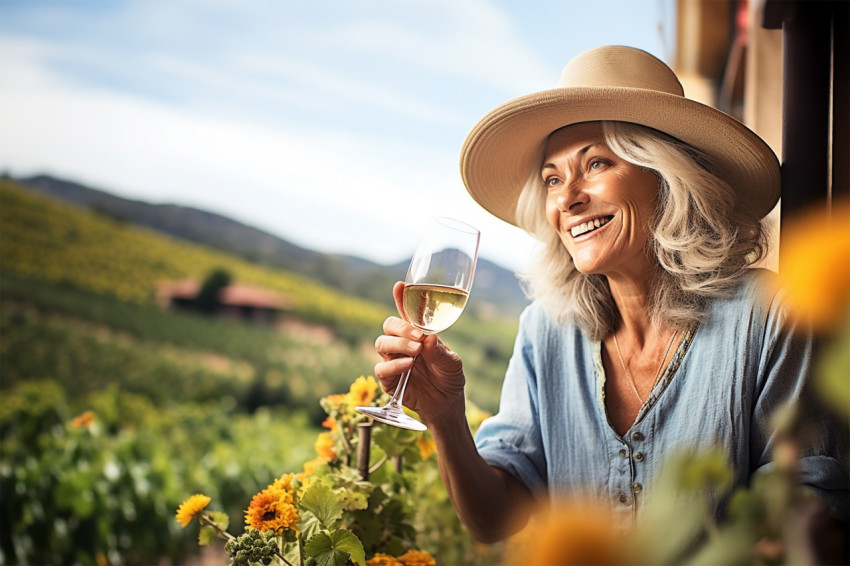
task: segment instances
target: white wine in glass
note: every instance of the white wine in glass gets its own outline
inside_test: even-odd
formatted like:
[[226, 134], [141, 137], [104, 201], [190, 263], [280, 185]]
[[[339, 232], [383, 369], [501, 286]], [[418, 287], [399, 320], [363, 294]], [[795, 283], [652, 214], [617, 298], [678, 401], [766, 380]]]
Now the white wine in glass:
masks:
[[[430, 222], [414, 254], [407, 273], [403, 295], [403, 305], [404, 315], [407, 320], [426, 334], [435, 334], [448, 328], [459, 318], [467, 302], [475, 271], [480, 235], [478, 230], [465, 223], [445, 217], [435, 217]], [[380, 422], [407, 429], [421, 431], [426, 430], [425, 425], [405, 413], [402, 407], [403, 396], [411, 373], [412, 367], [401, 379], [389, 402], [383, 407], [360, 406], [354, 409]]]

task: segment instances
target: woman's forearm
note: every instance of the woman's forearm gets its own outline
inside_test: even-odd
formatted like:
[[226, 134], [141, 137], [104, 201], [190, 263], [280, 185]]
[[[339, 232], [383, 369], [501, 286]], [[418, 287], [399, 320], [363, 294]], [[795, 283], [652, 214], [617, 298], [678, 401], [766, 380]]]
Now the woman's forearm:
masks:
[[520, 530], [528, 520], [532, 499], [528, 490], [509, 474], [489, 465], [477, 452], [465, 415], [462, 402], [459, 407], [449, 411], [434, 422], [428, 422], [437, 450], [439, 468], [444, 485], [459, 517], [474, 537], [483, 542], [496, 542]]

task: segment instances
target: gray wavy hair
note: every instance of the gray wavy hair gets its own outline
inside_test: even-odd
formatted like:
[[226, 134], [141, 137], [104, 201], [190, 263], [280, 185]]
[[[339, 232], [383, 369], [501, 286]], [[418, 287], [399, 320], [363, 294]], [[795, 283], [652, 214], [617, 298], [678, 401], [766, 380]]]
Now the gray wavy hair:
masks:
[[[612, 151], [622, 159], [652, 171], [660, 179], [647, 253], [657, 257], [658, 266], [653, 276], [654, 295], [650, 301], [652, 323], [682, 329], [699, 322], [704, 317], [707, 303], [714, 298], [726, 296], [752, 264], [763, 258], [767, 248], [767, 236], [759, 219], [736, 205], [735, 189], [722, 178], [722, 172], [714, 171], [709, 158], [698, 150], [654, 129], [625, 122], [602, 122], [605, 141]], [[575, 268], [571, 257], [545, 216], [546, 191], [539, 171], [534, 171], [518, 198], [516, 223], [543, 244], [535, 262], [521, 276], [531, 299], [540, 301], [559, 322], [573, 320], [594, 340], [600, 340], [617, 329], [621, 320], [604, 275], [584, 275]], [[541, 166], [544, 151], [540, 150]]]

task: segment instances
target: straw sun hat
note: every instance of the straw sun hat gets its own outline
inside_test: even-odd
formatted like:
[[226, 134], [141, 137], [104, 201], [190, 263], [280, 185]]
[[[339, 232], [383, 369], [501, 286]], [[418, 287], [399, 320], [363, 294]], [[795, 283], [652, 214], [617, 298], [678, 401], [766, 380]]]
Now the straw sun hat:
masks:
[[705, 152], [737, 192], [740, 205], [759, 217], [765, 216], [776, 204], [780, 191], [779, 165], [775, 154], [761, 138], [732, 117], [718, 110], [684, 97], [683, 88], [673, 71], [660, 60], [642, 50], [621, 46], [605, 46], [588, 51], [576, 57], [566, 65], [557, 88], [516, 98], [492, 110], [477, 123], [468, 135], [461, 150], [460, 167], [463, 181], [472, 197], [489, 212], [511, 224], [516, 224], [515, 209], [518, 195], [529, 178], [540, 166], [540, 150], [550, 134], [561, 127], [582, 122], [604, 120], [631, 122], [659, 130]]

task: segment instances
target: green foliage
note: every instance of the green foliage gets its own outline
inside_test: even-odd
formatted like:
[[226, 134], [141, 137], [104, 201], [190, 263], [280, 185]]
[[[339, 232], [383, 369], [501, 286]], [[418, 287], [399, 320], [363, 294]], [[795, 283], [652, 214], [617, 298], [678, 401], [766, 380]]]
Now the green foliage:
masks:
[[356, 564], [365, 564], [365, 555], [362, 545], [357, 537], [349, 531], [341, 529], [333, 531], [329, 534], [322, 532], [311, 538], [305, 545], [305, 554], [319, 566], [345, 566], [350, 560]]
[[[175, 524], [173, 512], [185, 492], [204, 486], [233, 514], [244, 508], [244, 497], [269, 482], [280, 465], [297, 466], [311, 453], [314, 430], [303, 416], [272, 415], [268, 410], [252, 416], [234, 414], [217, 404], [185, 404], [167, 408], [157, 407], [145, 397], [121, 392], [116, 388], [71, 399], [56, 381], [31, 381], [5, 391], [0, 411], [2, 438], [0, 474], [0, 506], [2, 555], [4, 564], [94, 564], [102, 560], [114, 564], [151, 564], [166, 556], [176, 561], [196, 551], [192, 540]], [[91, 408], [92, 413], [71, 421], [81, 407]]]
[[815, 384], [821, 394], [822, 399], [839, 415], [847, 422], [850, 422], [850, 376], [850, 331], [850, 312], [842, 325], [834, 339], [828, 342], [823, 353], [816, 363]]

